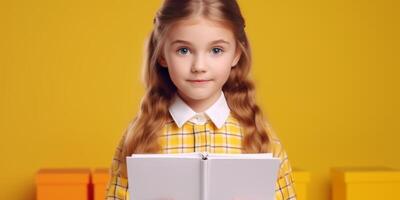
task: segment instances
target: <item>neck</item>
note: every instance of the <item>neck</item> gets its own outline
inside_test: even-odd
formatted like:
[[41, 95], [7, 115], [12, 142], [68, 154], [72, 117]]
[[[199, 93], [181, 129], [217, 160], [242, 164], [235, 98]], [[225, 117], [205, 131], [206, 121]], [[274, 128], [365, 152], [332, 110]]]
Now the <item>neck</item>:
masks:
[[191, 107], [192, 110], [198, 113], [204, 112], [205, 111], [210, 107], [217, 101], [221, 94], [221, 92], [218, 92], [206, 99], [192, 99], [178, 92], [178, 94], [181, 98], [187, 105]]

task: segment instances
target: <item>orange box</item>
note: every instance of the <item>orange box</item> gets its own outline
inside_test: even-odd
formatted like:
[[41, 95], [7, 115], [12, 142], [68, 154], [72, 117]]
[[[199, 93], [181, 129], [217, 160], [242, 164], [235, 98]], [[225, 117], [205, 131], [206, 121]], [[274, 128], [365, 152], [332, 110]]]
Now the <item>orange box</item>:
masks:
[[78, 169], [41, 169], [37, 172], [36, 177], [36, 200], [70, 200], [72, 199], [77, 200], [86, 200], [90, 199], [90, 168], [80, 168]]
[[94, 200], [104, 200], [106, 192], [106, 187], [110, 177], [109, 176], [109, 168], [99, 168], [95, 169], [92, 175], [93, 179], [94, 191]]
[[308, 191], [308, 187], [310, 180], [310, 173], [306, 171], [302, 170], [295, 169], [293, 172], [293, 176], [296, 193], [297, 197], [296, 199], [299, 200], [307, 200]]
[[385, 167], [353, 167], [347, 168], [343, 167], [341, 168], [335, 168], [331, 169], [332, 183], [332, 200], [366, 200], [389, 199], [399, 199], [398, 191], [400, 191], [400, 170], [397, 170]]

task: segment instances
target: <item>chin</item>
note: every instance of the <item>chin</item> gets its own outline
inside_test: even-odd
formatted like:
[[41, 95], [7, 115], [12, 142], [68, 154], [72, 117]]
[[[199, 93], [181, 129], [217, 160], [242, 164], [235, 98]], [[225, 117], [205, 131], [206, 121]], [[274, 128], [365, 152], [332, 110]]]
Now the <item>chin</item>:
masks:
[[198, 95], [192, 95], [188, 97], [192, 99], [195, 100], [201, 100], [209, 98], [209, 95], [202, 95], [196, 94]]
[[186, 93], [185, 96], [193, 100], [201, 100], [209, 98], [210, 96], [209, 94], [205, 94], [193, 93]]

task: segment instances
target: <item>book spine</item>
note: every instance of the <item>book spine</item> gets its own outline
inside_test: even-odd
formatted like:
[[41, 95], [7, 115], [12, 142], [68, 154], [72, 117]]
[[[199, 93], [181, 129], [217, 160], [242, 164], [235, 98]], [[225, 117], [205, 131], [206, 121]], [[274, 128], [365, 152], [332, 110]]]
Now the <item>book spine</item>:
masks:
[[202, 173], [201, 171], [202, 182], [201, 187], [202, 185], [201, 192], [201, 199], [204, 200], [208, 200], [208, 167], [208, 163], [207, 158], [201, 160], [201, 165]]

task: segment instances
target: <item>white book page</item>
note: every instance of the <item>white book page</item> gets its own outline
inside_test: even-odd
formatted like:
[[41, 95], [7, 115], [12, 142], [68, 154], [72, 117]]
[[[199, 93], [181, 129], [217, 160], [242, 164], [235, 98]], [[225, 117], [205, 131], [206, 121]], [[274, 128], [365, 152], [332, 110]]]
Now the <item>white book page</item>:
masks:
[[224, 158], [220, 159], [207, 159], [208, 165], [207, 178], [208, 182], [207, 193], [208, 200], [229, 200], [238, 199], [261, 200], [274, 200], [275, 188], [280, 162], [280, 158], [252, 159], [237, 159]]
[[128, 183], [128, 188], [130, 195], [130, 200], [160, 200], [164, 199], [185, 200], [201, 200], [202, 169], [201, 164], [202, 159], [199, 156], [195, 157], [156, 157], [152, 155], [140, 156], [135, 155], [132, 157], [127, 157]]
[[204, 153], [198, 152], [193, 152], [191, 153], [187, 153], [169, 154], [132, 154], [131, 158], [132, 157], [139, 158], [201, 158], [203, 154]]
[[272, 153], [265, 153], [247, 154], [219, 154], [209, 153], [207, 156], [208, 159], [266, 159], [273, 158], [273, 157]]

